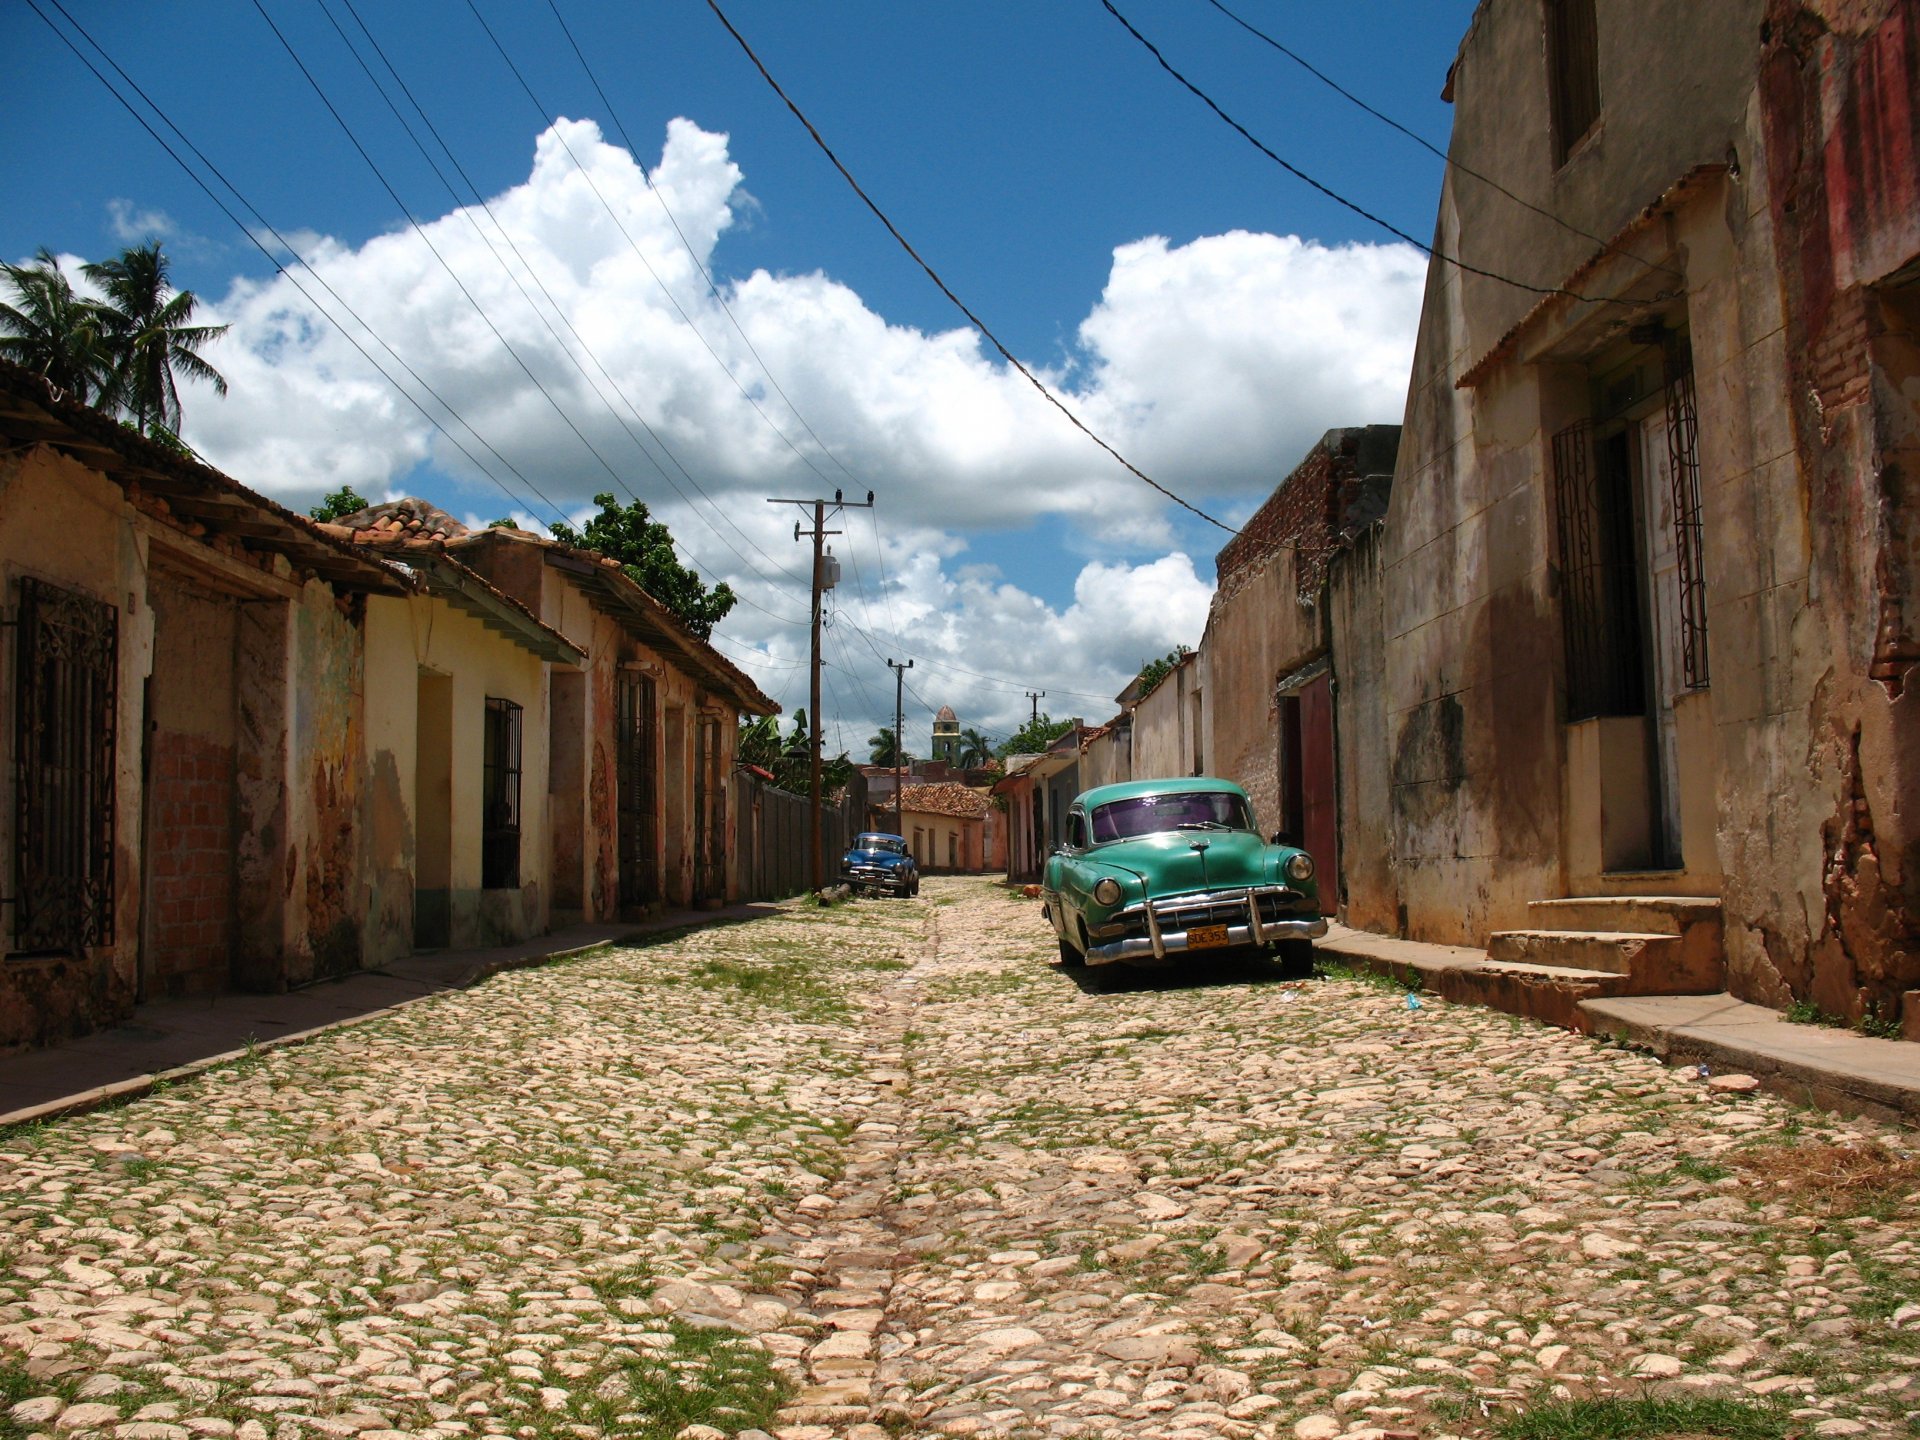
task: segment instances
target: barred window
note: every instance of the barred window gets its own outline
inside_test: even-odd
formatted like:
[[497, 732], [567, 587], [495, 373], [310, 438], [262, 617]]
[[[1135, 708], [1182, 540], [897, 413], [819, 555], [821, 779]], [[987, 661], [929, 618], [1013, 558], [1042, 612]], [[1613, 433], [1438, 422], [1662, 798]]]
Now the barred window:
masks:
[[486, 889], [516, 888], [520, 885], [522, 706], [503, 698], [487, 697], [483, 743], [483, 797], [482, 887]]
[[115, 745], [117, 726], [117, 607], [29, 578], [20, 580], [16, 626], [14, 949], [20, 953], [63, 953], [114, 942]]

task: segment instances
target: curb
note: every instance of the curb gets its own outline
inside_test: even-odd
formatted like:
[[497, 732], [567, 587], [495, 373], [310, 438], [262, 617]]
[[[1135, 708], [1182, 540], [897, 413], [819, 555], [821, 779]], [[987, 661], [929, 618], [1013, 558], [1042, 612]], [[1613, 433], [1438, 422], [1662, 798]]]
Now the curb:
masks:
[[[303, 1030], [258, 1040], [250, 1045], [104, 1085], [0, 1115], [0, 1131], [64, 1116], [77, 1115], [122, 1104], [148, 1094], [160, 1086], [193, 1079], [209, 1071], [272, 1050], [300, 1045], [337, 1031], [379, 1019], [438, 996], [469, 990], [493, 977], [515, 970], [531, 969], [644, 940], [649, 932], [643, 929], [628, 937], [597, 941], [560, 950], [483, 961], [467, 969], [446, 985], [391, 1005]], [[676, 929], [700, 928], [696, 926], [672, 926]], [[359, 973], [374, 975], [388, 972], [368, 971]]]

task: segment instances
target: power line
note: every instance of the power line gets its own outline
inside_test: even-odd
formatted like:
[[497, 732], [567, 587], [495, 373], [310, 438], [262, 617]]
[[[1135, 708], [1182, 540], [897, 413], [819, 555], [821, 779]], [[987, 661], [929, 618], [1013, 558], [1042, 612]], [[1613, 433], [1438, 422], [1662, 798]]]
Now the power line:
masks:
[[[357, 27], [461, 179], [546, 300], [555, 315], [654, 444], [698, 490], [698, 484], [658, 434], [579, 331], [494, 210], [490, 202], [470, 176], [350, 0], [341, 0]], [[457, 208], [465, 209], [460, 193], [447, 178], [325, 4], [327, 0], [315, 0], [321, 10], [444, 187]], [[560, 336], [473, 215], [469, 211], [465, 217], [559, 347], [603, 404], [607, 403], [598, 386]], [[682, 501], [749, 570], [770, 580], [707, 518], [677, 484], [616, 409], [607, 404], [608, 411], [623, 428], [638, 451]], [[802, 578], [781, 566], [761, 549], [760, 554], [789, 579], [799, 582]], [[691, 563], [702, 563], [683, 542], [676, 542]], [[714, 502], [701, 491], [711, 507]]]
[[[564, 518], [564, 512], [472, 425], [386, 342], [208, 158], [58, 0], [48, 1], [199, 161], [278, 244], [396, 361], [403, 370], [557, 517]], [[33, 0], [28, 0], [39, 18], [212, 202], [336, 330], [411, 405], [514, 504], [531, 508], [410, 393], [312, 294], [204, 180]]]
[[1153, 57], [1160, 67], [1263, 155], [1291, 175], [1339, 205], [1411, 245], [1435, 261], [1536, 294], [1562, 296], [1591, 305], [1609, 302], [1557, 286], [1539, 286], [1473, 265], [1420, 240], [1325, 185], [1285, 159], [1259, 139], [1168, 61], [1162, 52], [1117, 9], [1112, 0], [1101, 0], [1103, 6]]
[[857, 181], [807, 117], [783, 89], [718, 4], [718, 0], [706, 0], [710, 8], [761, 75], [864, 204], [949, 301], [967, 318], [995, 349], [1051, 406], [1136, 478], [1186, 510], [1231, 535], [1238, 532], [1153, 479], [1092, 430], [1006, 347], [986, 324], [971, 310], [918, 252]]
[[[548, 389], [467, 286], [411, 210], [294, 47], [259, 0], [251, 0], [254, 7], [312, 89], [413, 230], [482, 321], [540, 395], [613, 481], [636, 502], [640, 497]], [[743, 603], [785, 624], [801, 623], [770, 610], [745, 595], [738, 596]], [[562, 347], [577, 368], [580, 362]]]
[[[604, 195], [590, 173], [580, 162], [563, 133], [555, 129], [555, 135], [585, 181], [644, 267], [684, 322], [752, 408], [804, 465], [824, 481], [829, 480], [776, 424], [715, 349], [671, 290], [660, 277], [650, 261], [617, 212]], [[466, 0], [467, 7], [490, 40], [544, 122], [549, 112], [536, 94], [517, 63], [480, 12], [474, 0]], [[645, 168], [634, 154], [635, 160], [645, 178]], [[716, 503], [701, 489], [702, 496], [707, 498], [710, 504]], [[698, 483], [689, 475], [688, 480], [698, 488]], [[740, 531], [743, 537], [754, 543]], [[650, 179], [647, 185], [652, 188]], [[705, 275], [703, 267], [701, 273]]]
[[787, 393], [741, 325], [717, 283], [694, 248], [652, 177], [611, 101], [561, 13], [555, 0], [547, 0], [548, 6], [645, 181], [708, 289], [773, 388], [822, 453], [851, 480], [858, 482], [859, 478], [826, 444]]
[[[1317, 68], [1305, 58], [1269, 34], [1256, 27], [1219, 0], [1206, 0], [1222, 15], [1302, 68], [1309, 74], [1365, 112], [1407, 137], [1437, 157], [1449, 168], [1475, 179], [1497, 191], [1508, 199], [1580, 236], [1604, 247], [1610, 242], [1575, 225], [1552, 211], [1528, 201], [1492, 178], [1455, 159], [1409, 127], [1379, 110]], [[1647, 268], [1678, 275], [1670, 267], [1660, 266], [1633, 254], [1632, 258]]]

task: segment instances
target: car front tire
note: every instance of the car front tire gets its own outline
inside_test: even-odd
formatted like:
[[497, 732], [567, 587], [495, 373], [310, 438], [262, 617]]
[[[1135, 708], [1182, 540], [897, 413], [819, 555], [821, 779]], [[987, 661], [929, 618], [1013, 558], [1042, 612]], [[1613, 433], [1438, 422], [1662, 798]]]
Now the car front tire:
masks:
[[1291, 940], [1280, 942], [1277, 947], [1277, 959], [1284, 977], [1297, 979], [1309, 977], [1313, 973], [1314, 961], [1314, 948], [1311, 940]]

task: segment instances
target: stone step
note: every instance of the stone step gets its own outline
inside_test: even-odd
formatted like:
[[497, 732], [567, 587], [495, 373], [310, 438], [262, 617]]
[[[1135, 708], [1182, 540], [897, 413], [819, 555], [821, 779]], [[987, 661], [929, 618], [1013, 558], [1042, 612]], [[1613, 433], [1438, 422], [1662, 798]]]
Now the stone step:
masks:
[[1665, 962], [1676, 958], [1682, 942], [1676, 934], [1559, 929], [1555, 930], [1520, 930], [1497, 932], [1489, 938], [1489, 961], [1560, 970], [1574, 970], [1635, 977], [1665, 968]]
[[1531, 901], [1528, 905], [1528, 918], [1533, 929], [1550, 930], [1629, 932], [1683, 935], [1693, 926], [1710, 925], [1718, 930], [1721, 914], [1720, 900], [1712, 897], [1636, 895], [1632, 896], [1584, 896]]
[[1434, 978], [1437, 991], [1450, 1001], [1487, 1007], [1569, 1029], [1585, 1031], [1591, 1028], [1580, 1002], [1622, 994], [1631, 983], [1629, 977], [1610, 971], [1512, 961], [1489, 960], [1474, 965], [1440, 971]]

